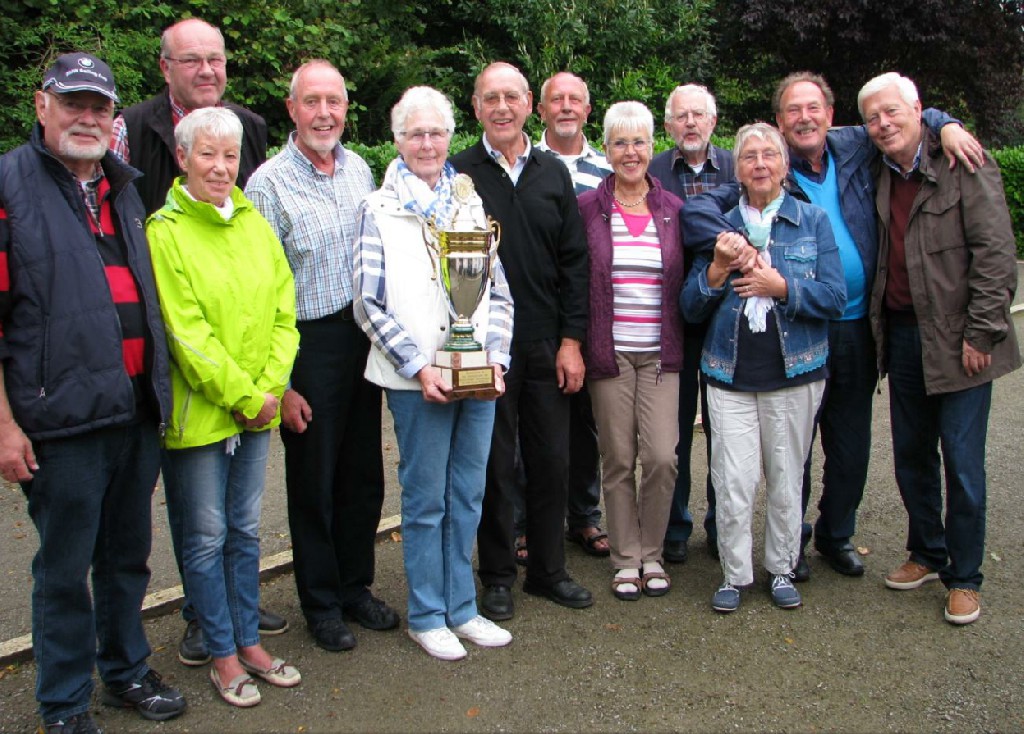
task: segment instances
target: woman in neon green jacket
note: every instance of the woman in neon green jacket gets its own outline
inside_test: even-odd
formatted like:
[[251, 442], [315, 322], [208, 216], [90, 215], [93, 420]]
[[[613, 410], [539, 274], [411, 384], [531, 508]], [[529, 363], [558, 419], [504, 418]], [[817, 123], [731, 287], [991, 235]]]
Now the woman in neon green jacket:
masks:
[[166, 432], [163, 470], [169, 516], [180, 523], [184, 582], [214, 663], [209, 676], [219, 694], [230, 704], [246, 707], [259, 703], [260, 695], [251, 674], [284, 688], [300, 683], [298, 670], [264, 651], [258, 636], [259, 519], [270, 431], [280, 421], [279, 406], [297, 350], [294, 283], [282, 247], [268, 224], [235, 185], [243, 127], [233, 113], [220, 107], [191, 112], [175, 129], [177, 155], [185, 176], [175, 181], [164, 207], [150, 216], [147, 229], [172, 360], [173, 414]]

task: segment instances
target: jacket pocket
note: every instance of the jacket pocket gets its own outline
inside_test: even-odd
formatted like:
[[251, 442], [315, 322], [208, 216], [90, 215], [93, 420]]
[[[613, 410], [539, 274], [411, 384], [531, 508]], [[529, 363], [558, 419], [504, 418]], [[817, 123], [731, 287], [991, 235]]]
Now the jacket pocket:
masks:
[[919, 215], [922, 221], [923, 244], [926, 253], [935, 253], [965, 246], [963, 235], [963, 223], [959, 207], [960, 193], [956, 190], [949, 190], [933, 196], [924, 201], [921, 206]]
[[783, 258], [786, 264], [786, 269], [793, 278], [815, 279], [815, 271], [817, 263], [817, 243], [812, 240], [801, 240], [783, 249]]

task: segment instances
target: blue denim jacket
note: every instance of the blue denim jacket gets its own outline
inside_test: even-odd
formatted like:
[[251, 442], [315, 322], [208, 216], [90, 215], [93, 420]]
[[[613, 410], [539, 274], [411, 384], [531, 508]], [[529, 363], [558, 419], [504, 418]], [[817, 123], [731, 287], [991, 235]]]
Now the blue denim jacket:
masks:
[[[846, 301], [846, 288], [840, 257], [826, 213], [818, 207], [800, 201], [787, 193], [773, 225], [768, 247], [773, 267], [786, 279], [788, 295], [785, 302], [777, 300], [770, 314], [776, 319], [787, 379], [814, 370], [825, 364], [828, 351], [828, 321], [842, 315]], [[710, 318], [701, 359], [701, 368], [704, 373], [725, 383], [731, 383], [735, 370], [743, 302], [731, 285], [740, 273], [731, 273], [721, 288], [710, 288], [706, 272], [713, 258], [713, 251], [704, 251], [698, 257], [680, 295], [680, 306], [687, 321], [698, 322]], [[732, 228], [739, 230], [743, 226], [739, 208], [734, 208], [725, 215]]]
[[[875, 181], [871, 165], [878, 155], [877, 149], [870, 139], [864, 126], [830, 128], [827, 134], [827, 147], [836, 171], [843, 217], [861, 258], [865, 277], [865, 292], [870, 294], [875, 275], [878, 249], [878, 233], [875, 203]], [[713, 248], [717, 233], [724, 229], [724, 212], [735, 206], [739, 199], [739, 184], [734, 182], [687, 199], [683, 223], [683, 240], [687, 248], [699, 251]], [[958, 120], [937, 109], [927, 108], [922, 114], [924, 124], [938, 137], [945, 124], [959, 124]], [[808, 201], [808, 197], [800, 187], [793, 173], [789, 170], [785, 185], [787, 190], [800, 200]]]

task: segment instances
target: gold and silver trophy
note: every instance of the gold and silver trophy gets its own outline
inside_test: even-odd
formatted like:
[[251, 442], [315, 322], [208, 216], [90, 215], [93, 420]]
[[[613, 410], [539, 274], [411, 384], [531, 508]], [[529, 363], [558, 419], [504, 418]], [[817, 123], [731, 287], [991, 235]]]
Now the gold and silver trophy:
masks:
[[490, 217], [486, 217], [486, 227], [478, 226], [472, 215], [470, 201], [482, 207], [471, 178], [465, 174], [458, 174], [453, 181], [454, 215], [449, 229], [440, 230], [433, 219], [423, 225], [424, 240], [435, 266], [435, 277], [439, 270], [449, 307], [450, 323], [449, 338], [435, 355], [434, 366], [441, 371], [443, 379], [453, 387], [452, 397], [495, 397], [497, 393], [493, 368], [489, 364], [484, 346], [474, 338], [474, 330], [471, 318], [489, 289], [500, 238], [500, 224]]

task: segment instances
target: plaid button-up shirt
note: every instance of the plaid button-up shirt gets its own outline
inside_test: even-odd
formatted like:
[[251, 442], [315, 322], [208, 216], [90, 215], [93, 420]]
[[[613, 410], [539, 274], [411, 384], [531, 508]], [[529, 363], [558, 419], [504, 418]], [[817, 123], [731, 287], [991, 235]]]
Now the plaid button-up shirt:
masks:
[[276, 232], [283, 245], [295, 279], [298, 320], [312, 320], [339, 312], [352, 302], [354, 240], [357, 212], [362, 199], [374, 189], [373, 177], [368, 165], [361, 157], [339, 145], [335, 149], [335, 169], [332, 177], [318, 170], [296, 145], [294, 131], [284, 148], [256, 171], [248, 181], [245, 192]]

